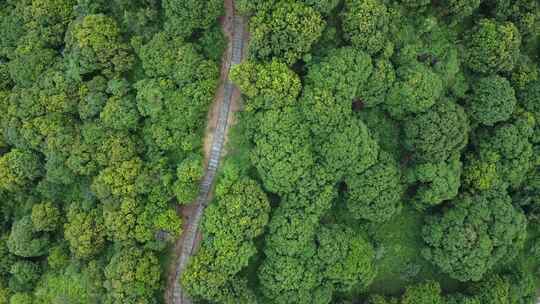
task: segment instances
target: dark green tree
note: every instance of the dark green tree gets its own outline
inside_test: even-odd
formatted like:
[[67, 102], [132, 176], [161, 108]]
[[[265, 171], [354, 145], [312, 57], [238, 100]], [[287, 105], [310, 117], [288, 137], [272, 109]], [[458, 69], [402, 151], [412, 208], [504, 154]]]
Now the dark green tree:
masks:
[[0, 188], [9, 191], [16, 191], [26, 186], [41, 175], [40, 165], [38, 156], [29, 150], [14, 149], [0, 157]]
[[94, 209], [88, 212], [74, 209], [70, 209], [67, 214], [68, 220], [64, 227], [64, 237], [69, 243], [71, 252], [77, 257], [81, 259], [85, 259], [93, 257], [99, 253], [105, 247], [105, 235], [102, 216], [99, 214], [97, 209]]
[[443, 83], [439, 76], [426, 66], [421, 64], [412, 64], [397, 68], [396, 72], [397, 78], [390, 90], [387, 96], [384, 107], [393, 117], [400, 118], [408, 114], [424, 112], [436, 103], [442, 95], [443, 91]]
[[310, 51], [311, 47], [321, 35], [325, 26], [325, 22], [317, 11], [310, 7], [300, 2], [294, 1], [280, 1], [274, 6], [270, 12], [266, 11], [259, 11], [257, 15], [251, 18], [250, 25], [251, 38], [250, 47], [251, 54], [254, 58], [261, 59], [267, 59], [276, 58], [290, 65], [294, 63], [304, 55]]
[[287, 107], [280, 110], [273, 110], [267, 111], [258, 115], [258, 130], [253, 139], [255, 146], [251, 153], [251, 159], [255, 167], [258, 171], [263, 181], [265, 188], [269, 191], [279, 193], [287, 193], [292, 191], [297, 187], [297, 183], [299, 179], [306, 175], [313, 163], [313, 154], [310, 143], [310, 135], [309, 130], [306, 125], [302, 122], [302, 116], [296, 108], [291, 107]]
[[313, 88], [327, 92], [338, 102], [340, 107], [345, 107], [350, 114], [351, 106], [351, 102], [358, 97], [358, 90], [366, 84], [372, 72], [373, 67], [371, 58], [367, 53], [350, 47], [344, 47], [333, 50], [325, 57], [315, 64], [309, 66], [309, 69], [304, 81], [305, 85], [304, 91]]
[[375, 252], [370, 243], [357, 234], [349, 227], [337, 226], [321, 227], [317, 235], [317, 257], [321, 266], [321, 273], [324, 278], [332, 284], [334, 289], [340, 292], [349, 292], [359, 285], [365, 287], [369, 286], [376, 274], [376, 269], [374, 265]]
[[430, 4], [430, 1], [428, 0], [397, 0], [401, 3], [406, 7], [412, 9], [422, 10]]
[[138, 124], [139, 114], [136, 107], [134, 96], [114, 96], [109, 98], [102, 109], [100, 116], [104, 126], [117, 130], [131, 130], [136, 128]]
[[540, 81], [533, 81], [528, 84], [523, 90], [518, 93], [518, 103], [528, 111], [532, 114], [536, 122], [531, 140], [537, 147], [540, 143]]
[[115, 253], [106, 267], [104, 271], [105, 275], [105, 280], [104, 285], [108, 292], [105, 297], [105, 303], [118, 304], [123, 303], [127, 304], [144, 303], [157, 303], [156, 299], [157, 297], [156, 293], [159, 288], [160, 280], [160, 268], [158, 259], [152, 251], [145, 250], [135, 247], [128, 247]]
[[326, 141], [320, 139], [315, 142], [315, 150], [320, 159], [322, 167], [321, 169], [327, 172], [337, 180], [341, 180], [343, 176], [355, 174], [360, 174], [376, 163], [379, 151], [379, 147], [376, 142], [372, 139], [366, 126], [360, 121], [352, 117], [349, 121], [343, 121], [341, 126], [337, 127], [337, 129], [326, 137]]
[[9, 236], [10, 235], [6, 234], [0, 237], [0, 277], [4, 280], [8, 278], [11, 267], [16, 261], [16, 256], [10, 252], [8, 245]]
[[439, 283], [432, 281], [428, 281], [428, 282], [408, 287], [404, 293], [401, 298], [401, 304], [441, 304], [446, 303], [442, 295], [442, 291]]
[[195, 44], [187, 43], [182, 39], [163, 32], [154, 35], [148, 43], [140, 46], [137, 51], [141, 59], [146, 76], [157, 78], [162, 77], [173, 79], [180, 87], [201, 80], [218, 78], [219, 72], [215, 62], [204, 58]]
[[469, 102], [468, 108], [473, 119], [487, 126], [492, 126], [499, 122], [508, 120], [511, 116], [517, 103], [514, 90], [510, 84], [510, 82], [504, 78], [499, 76], [490, 76], [488, 77], [481, 78], [474, 82], [472, 86], [472, 93]]
[[166, 19], [165, 28], [169, 31], [171, 35], [180, 35], [180, 37], [189, 37], [194, 31], [208, 29], [212, 24], [216, 22], [218, 17], [224, 13], [223, 1], [216, 0], [204, 1], [190, 0], [182, 1], [166, 0], [162, 2], [162, 6]]
[[201, 47], [205, 57], [215, 62], [220, 62], [223, 54], [227, 47], [227, 39], [224, 34], [220, 24], [215, 23], [210, 29], [204, 32], [202, 37], [198, 41], [198, 43]]
[[177, 199], [180, 204], [187, 204], [192, 203], [195, 199], [198, 193], [199, 189], [199, 184], [203, 177], [204, 172], [203, 161], [202, 157], [199, 155], [194, 155], [190, 157], [185, 159], [184, 159], [177, 169], [177, 179], [174, 186], [174, 191]]
[[259, 277], [263, 282], [263, 292], [265, 296], [281, 303], [300, 303], [305, 304], [309, 303], [326, 304], [330, 302], [332, 298], [332, 289], [331, 285], [322, 283], [320, 275], [315, 267], [307, 261], [300, 257], [278, 256], [271, 256], [272, 262], [271, 267], [266, 267], [263, 265], [259, 272]]
[[[426, 281], [426, 282], [408, 286], [406, 287], [405, 291], [400, 298], [388, 298], [378, 295], [373, 295], [368, 299], [368, 304], [443, 304], [447, 303], [446, 298], [442, 296], [442, 292], [440, 284], [435, 281]], [[478, 303], [459, 302], [459, 304], [476, 304]]]
[[446, 303], [449, 304], [482, 304], [478, 298], [473, 296], [469, 296], [461, 294], [451, 294], [453, 295], [448, 295], [446, 298]]
[[513, 1], [501, 0], [489, 0], [485, 2], [492, 11], [491, 13], [499, 20], [507, 20], [513, 22], [519, 30], [521, 34], [525, 39], [535, 35], [538, 23], [540, 17], [539, 12], [540, 7], [538, 3], [534, 1], [520, 0]]
[[78, 1], [74, 0], [59, 0], [55, 1], [45, 0], [37, 0], [32, 2], [28, 8], [27, 6], [26, 26], [32, 35], [35, 35], [48, 44], [52, 46], [57, 47], [62, 44], [65, 32], [74, 15], [74, 7]]
[[52, 49], [44, 48], [38, 45], [30, 45], [29, 46], [17, 48], [14, 52], [14, 57], [7, 65], [11, 79], [14, 83], [23, 87], [30, 87], [35, 82], [36, 82], [41, 74], [54, 63], [55, 57], [57, 55]]
[[453, 278], [462, 281], [478, 281], [482, 279], [485, 273], [491, 270], [501, 262], [510, 260], [522, 248], [526, 235], [526, 220], [523, 214], [512, 206], [510, 196], [503, 190], [495, 189], [473, 194], [465, 193], [452, 202], [453, 206], [441, 215], [430, 218], [423, 230], [423, 237], [427, 246], [423, 252], [424, 257], [438, 266]]
[[[510, 293], [510, 286], [509, 282], [499, 275], [493, 275], [486, 279], [476, 284], [471, 288], [473, 293], [480, 303], [485, 304], [483, 303], [505, 304], [509, 303]], [[512, 303], [518, 303], [517, 301]]]
[[357, 94], [358, 96], [358, 102], [367, 107], [373, 107], [385, 102], [387, 100], [390, 88], [391, 88], [396, 80], [396, 73], [392, 64], [389, 60], [382, 59], [374, 61], [372, 73], [366, 82], [362, 85], [360, 87]]
[[445, 0], [444, 3], [447, 10], [447, 14], [451, 17], [453, 22], [458, 22], [467, 17], [471, 16], [479, 7], [481, 3], [481, 0]]
[[407, 175], [407, 181], [412, 184], [414, 191], [413, 201], [416, 208], [421, 210], [441, 203], [448, 200], [452, 199], [457, 196], [461, 185], [462, 164], [458, 156], [452, 156], [449, 160], [436, 163], [426, 163], [418, 164], [411, 168]]
[[106, 76], [110, 78], [117, 75], [120, 75], [130, 69], [134, 60], [127, 45], [121, 41], [120, 32], [115, 20], [103, 14], [86, 16], [72, 25], [66, 36], [66, 49], [68, 65], [70, 72], [74, 75], [85, 75], [100, 71]]
[[346, 37], [352, 44], [356, 48], [363, 50], [372, 55], [381, 52], [384, 48], [392, 47], [389, 41], [389, 33], [391, 26], [391, 15], [384, 3], [378, 0], [358, 1], [360, 0], [349, 0], [345, 1], [346, 8], [343, 14], [343, 27]]
[[81, 266], [76, 263], [69, 264], [67, 267], [60, 269], [55, 272], [48, 272], [43, 276], [34, 292], [35, 295], [34, 304], [39, 304], [52, 303], [64, 301], [74, 304], [90, 304], [99, 303], [103, 301], [102, 297], [105, 292], [103, 285], [103, 266], [94, 261], [90, 261], [87, 266]]
[[466, 53], [465, 62], [466, 66], [476, 72], [487, 74], [489, 73], [508, 72], [512, 70], [518, 58], [521, 42], [521, 37], [516, 27], [510, 22], [501, 23], [491, 19], [481, 19], [478, 23], [468, 35], [465, 40], [466, 44]]
[[[268, 11], [281, 0], [240, 0], [235, 2], [236, 8], [241, 12], [247, 14], [252, 14], [264, 10]], [[313, 8], [319, 12], [324, 15], [328, 15], [339, 4], [339, 0], [299, 0], [296, 2], [302, 3], [309, 6]]]
[[426, 112], [409, 118], [403, 123], [404, 135], [404, 147], [411, 152], [416, 160], [423, 162], [443, 162], [452, 156], [459, 154], [468, 142], [469, 123], [467, 117], [463, 108], [452, 101], [448, 99], [443, 99]]
[[0, 51], [1, 56], [5, 58], [10, 57], [17, 45], [17, 43], [21, 37], [25, 35], [26, 31], [24, 24], [23, 16], [24, 16], [27, 3], [19, 3], [11, 1], [8, 4], [5, 0], [2, 4], [2, 8], [0, 11], [2, 18], [0, 18], [1, 22], [0, 31]]
[[32, 223], [34, 227], [37, 231], [53, 231], [57, 228], [59, 223], [61, 220], [60, 216], [61, 216], [60, 212], [57, 207], [50, 202], [45, 202], [43, 203], [37, 204], [32, 207], [32, 211], [31, 215]]
[[48, 236], [34, 232], [34, 228], [30, 216], [26, 216], [14, 223], [11, 229], [11, 232], [7, 244], [10, 252], [18, 256], [25, 257], [36, 257], [45, 255], [49, 244]]
[[251, 240], [262, 234], [263, 230], [269, 219], [268, 215], [270, 211], [268, 199], [265, 194], [257, 183], [251, 179], [238, 177], [238, 180], [230, 179], [226, 179], [221, 180], [219, 185], [216, 189], [216, 198], [220, 201], [208, 209], [203, 227], [204, 231], [221, 238], [228, 238], [233, 237], [242, 240]]
[[302, 86], [298, 75], [291, 70], [286, 64], [273, 60], [272, 62], [264, 64], [256, 64], [249, 61], [236, 66], [231, 71], [231, 79], [240, 89], [242, 93], [249, 98], [246, 110], [252, 109], [256, 110], [263, 109], [276, 108], [294, 104], [300, 92]]
[[539, 78], [539, 72], [540, 72], [538, 64], [530, 57], [521, 53], [513, 71], [509, 75], [508, 79], [516, 92], [517, 93], [525, 91], [527, 86], [531, 83], [537, 82]]
[[100, 75], [95, 77], [88, 81], [81, 84], [79, 88], [79, 94], [78, 113], [80, 118], [85, 121], [96, 117], [101, 111], [107, 100], [107, 95], [106, 91], [107, 87], [107, 81], [104, 77]]
[[9, 286], [10, 290], [16, 292], [31, 291], [35, 286], [40, 277], [41, 271], [39, 266], [37, 263], [25, 260], [16, 262], [12, 265], [10, 271], [11, 275], [9, 282]]
[[353, 217], [360, 219], [364, 219], [376, 222], [382, 222], [387, 221], [400, 212], [402, 207], [402, 197], [404, 190], [400, 169], [396, 161], [386, 152], [381, 151], [377, 163], [362, 173], [350, 176], [346, 178], [347, 190], [346, 196], [347, 200], [347, 207]]
[[402, 159], [401, 155], [403, 149], [400, 142], [401, 138], [401, 127], [398, 122], [392, 119], [384, 110], [379, 107], [373, 107], [375, 108], [364, 109], [358, 113], [360, 118], [365, 124], [374, 140], [379, 144], [380, 148], [386, 152], [391, 154], [393, 158], [397, 160]]
[[[529, 139], [533, 132], [534, 120], [526, 115], [525, 117], [516, 119], [517, 121], [500, 125], [490, 132], [486, 132], [478, 139], [477, 148], [477, 159], [482, 169], [490, 169], [495, 166], [498, 181], [506, 183], [513, 188], [518, 188], [523, 182], [532, 166], [533, 152], [533, 147]], [[491, 175], [482, 175], [475, 174], [475, 176], [482, 179]]]
[[16, 293], [11, 296], [9, 304], [33, 304], [33, 298], [32, 294], [28, 293]]
[[[137, 45], [137, 51], [141, 59], [145, 74], [150, 77], [137, 82], [135, 86], [137, 90], [137, 108], [144, 120], [142, 132], [146, 145], [155, 149], [170, 151], [176, 154], [184, 152], [193, 152], [202, 146], [200, 133], [206, 117], [208, 106], [213, 100], [219, 74], [217, 63], [203, 57], [195, 44], [185, 42], [177, 37], [171, 38], [165, 33], [157, 33], [149, 43]], [[176, 156], [184, 158], [185, 154]]]
[[321, 186], [309, 179], [301, 183], [300, 193], [292, 193], [284, 197], [269, 223], [269, 232], [266, 238], [265, 258], [258, 271], [258, 276], [261, 283], [261, 290], [265, 297], [280, 303], [329, 303], [332, 299], [333, 287], [324, 278], [313, 260], [317, 247], [314, 241], [321, 216], [329, 209], [336, 194], [333, 186]]

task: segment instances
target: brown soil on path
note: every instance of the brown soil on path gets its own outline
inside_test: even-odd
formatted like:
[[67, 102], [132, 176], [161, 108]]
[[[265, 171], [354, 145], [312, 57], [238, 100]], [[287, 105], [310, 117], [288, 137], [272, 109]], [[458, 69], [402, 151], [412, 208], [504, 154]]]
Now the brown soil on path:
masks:
[[[204, 144], [205, 168], [209, 157], [213, 138], [214, 131], [217, 126], [217, 122], [219, 115], [219, 109], [221, 108], [221, 104], [224, 98], [224, 82], [228, 79], [230, 66], [231, 48], [232, 44], [230, 42], [233, 38], [233, 14], [234, 6], [232, 0], [225, 0], [224, 3], [226, 12], [232, 12], [230, 13], [226, 13], [226, 16], [220, 18], [220, 23], [226, 37], [229, 42], [222, 58], [222, 63], [220, 73], [220, 80], [214, 101], [210, 109], [208, 114], [206, 132], [205, 130]], [[236, 112], [238, 108], [234, 105], [239, 103], [238, 102], [239, 97], [233, 96], [233, 104], [231, 107], [231, 112]], [[235, 116], [233, 114], [229, 117]]]
[[[243, 106], [241, 102], [241, 92], [238, 90], [234, 90], [231, 100], [230, 110], [233, 115], [229, 115], [228, 124], [229, 128], [235, 125], [237, 121], [237, 117], [233, 114], [241, 111]], [[244, 46], [242, 52], [243, 54], [247, 54], [248, 48], [248, 44], [250, 37], [250, 33], [249, 29], [244, 31], [244, 36], [243, 40], [245, 41]], [[225, 144], [223, 150], [226, 155], [228, 151], [227, 149], [228, 147], [227, 143], [229, 142], [229, 134], [227, 131], [225, 134]], [[227, 5], [232, 6], [233, 0], [226, 0], [225, 3], [227, 7]], [[229, 34], [233, 34], [230, 31]], [[212, 124], [215, 125], [215, 123]], [[222, 68], [223, 70], [223, 65]]]
[[[219, 115], [219, 111], [224, 98], [224, 85], [228, 77], [232, 52], [231, 48], [233, 35], [233, 16], [234, 7], [233, 0], [224, 0], [226, 14], [219, 21], [222, 27], [224, 33], [229, 42], [222, 58], [219, 83], [214, 100], [209, 110], [207, 118], [207, 124], [204, 137], [203, 151], [204, 155], [204, 168], [207, 168], [214, 134], [216, 128]], [[167, 285], [164, 294], [166, 304], [174, 304], [173, 296], [175, 285], [177, 283], [176, 272], [177, 260], [181, 253], [183, 241], [182, 234], [176, 241], [171, 253], [171, 262], [168, 268]], [[184, 228], [188, 221], [195, 213], [197, 209], [197, 205], [193, 203], [192, 204], [181, 206], [177, 206], [177, 215], [181, 217]], [[239, 110], [239, 105], [240, 93], [236, 92], [233, 95], [230, 112], [235, 112]], [[199, 232], [195, 243], [200, 244], [201, 237]], [[229, 122], [234, 121], [233, 115], [229, 115]], [[225, 137], [225, 142], [227, 142], [227, 131]]]

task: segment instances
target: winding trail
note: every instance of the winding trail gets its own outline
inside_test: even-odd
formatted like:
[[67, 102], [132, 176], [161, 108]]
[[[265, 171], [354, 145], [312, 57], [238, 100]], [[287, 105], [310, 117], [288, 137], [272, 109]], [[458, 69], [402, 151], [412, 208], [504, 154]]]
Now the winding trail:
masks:
[[205, 153], [206, 167], [205, 174], [200, 186], [200, 191], [195, 203], [188, 206], [182, 207], [181, 213], [185, 223], [183, 232], [176, 243], [173, 269], [169, 271], [168, 285], [165, 291], [165, 299], [167, 304], [188, 304], [192, 302], [183, 291], [179, 280], [189, 260], [199, 245], [201, 238], [199, 229], [204, 210], [210, 204], [214, 182], [223, 152], [224, 145], [227, 137], [228, 126], [231, 121], [231, 107], [238, 103], [239, 93], [228, 78], [231, 67], [240, 63], [242, 60], [247, 37], [244, 31], [245, 25], [245, 19], [235, 13], [234, 0], [225, 0], [226, 15], [221, 21], [225, 34], [229, 37], [228, 47], [222, 61], [222, 70], [220, 82], [220, 86], [217, 91], [213, 107], [209, 115], [208, 124], [205, 139]]

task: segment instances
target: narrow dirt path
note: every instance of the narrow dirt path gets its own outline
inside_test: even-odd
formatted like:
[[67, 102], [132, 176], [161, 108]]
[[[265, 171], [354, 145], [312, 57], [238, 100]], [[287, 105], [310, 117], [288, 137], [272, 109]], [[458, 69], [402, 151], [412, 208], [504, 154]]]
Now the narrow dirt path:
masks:
[[182, 234], [175, 243], [173, 262], [170, 267], [165, 294], [165, 300], [167, 304], [187, 304], [191, 302], [182, 289], [179, 280], [191, 256], [199, 245], [201, 238], [199, 228], [204, 210], [211, 200], [211, 195], [217, 171], [223, 152], [224, 145], [226, 141], [229, 123], [233, 121], [230, 114], [232, 110], [238, 109], [240, 94], [228, 78], [231, 66], [239, 64], [242, 60], [247, 37], [244, 32], [245, 24], [244, 18], [235, 14], [234, 0], [224, 0], [226, 13], [220, 20], [223, 30], [229, 41], [227, 50], [223, 56], [220, 79], [220, 85], [216, 93], [215, 100], [209, 113], [204, 142], [205, 166], [206, 166], [205, 175], [201, 184], [199, 195], [195, 203], [179, 208], [178, 213], [183, 219], [184, 226]]

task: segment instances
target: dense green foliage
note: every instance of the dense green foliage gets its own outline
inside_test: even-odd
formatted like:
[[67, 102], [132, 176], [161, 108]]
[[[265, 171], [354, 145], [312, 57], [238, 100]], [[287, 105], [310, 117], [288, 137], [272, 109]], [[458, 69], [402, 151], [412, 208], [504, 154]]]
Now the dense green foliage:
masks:
[[353, 217], [377, 222], [386, 221], [390, 219], [401, 211], [402, 197], [404, 188], [401, 180], [402, 176], [398, 166], [395, 160], [385, 152], [381, 152], [379, 155], [378, 163], [372, 166], [368, 169], [360, 174], [349, 177], [345, 180], [348, 188], [347, 199], [347, 207]]
[[465, 62], [467, 66], [475, 72], [484, 73], [488, 73], [507, 72], [512, 70], [517, 60], [521, 42], [521, 37], [518, 30], [514, 24], [510, 22], [506, 22], [502, 23], [492, 19], [481, 19], [478, 23], [468, 34], [466, 41], [467, 60]]
[[348, 38], [351, 42], [353, 46], [364, 50], [370, 54], [375, 54], [385, 49], [390, 42], [388, 37], [390, 24], [389, 20], [391, 15], [386, 6], [381, 1], [377, 0], [360, 1], [356, 0], [348, 0], [345, 2], [347, 8], [344, 12], [343, 17], [343, 22], [344, 30]]
[[459, 154], [466, 144], [468, 140], [468, 122], [464, 110], [458, 105], [449, 100], [443, 100], [431, 108], [426, 112], [409, 118], [403, 123], [404, 139], [404, 147], [413, 153], [415, 159], [421, 162], [438, 162], [447, 160], [453, 155]]
[[[540, 123], [540, 92], [538, 63], [540, 7], [535, 1], [481, 0], [364, 0], [321, 0], [236, 0], [239, 11], [248, 16], [251, 39], [246, 61], [231, 70], [231, 78], [243, 94], [243, 107], [233, 132], [228, 161], [236, 166], [241, 177], [256, 182], [269, 199], [270, 212], [264, 232], [252, 241], [256, 248], [225, 275], [232, 265], [216, 265], [221, 261], [232, 261], [232, 257], [223, 258], [221, 237], [211, 228], [203, 237], [203, 246], [188, 270], [184, 284], [196, 298], [219, 303], [292, 303], [452, 304], [533, 303], [540, 262], [537, 221], [540, 217], [539, 182]], [[204, 222], [214, 222], [219, 207], [211, 207]], [[226, 169], [220, 175], [225, 178], [231, 173]], [[217, 195], [216, 205], [226, 202]], [[227, 218], [229, 211], [222, 209], [221, 216]], [[223, 226], [222, 233], [233, 228]]]
[[268, 221], [270, 208], [268, 200], [258, 184], [249, 178], [242, 177], [234, 165], [227, 166], [216, 187], [216, 202], [210, 206], [206, 212], [203, 224], [203, 232], [207, 236], [198, 254], [190, 264], [182, 279], [183, 284], [188, 292], [194, 297], [222, 303], [234, 303], [238, 302], [247, 303], [255, 297], [246, 286], [246, 281], [238, 276], [239, 272], [248, 265], [250, 258], [258, 252], [254, 244], [254, 239], [260, 235]]
[[[222, 162], [210, 205], [205, 211], [201, 227], [202, 241], [179, 281], [194, 300], [203, 303], [235, 303], [324, 304], [335, 303], [394, 304], [534, 304], [540, 275], [540, 3], [534, 0], [236, 0], [233, 4], [248, 19], [249, 41], [244, 63], [232, 67], [229, 77], [242, 93], [242, 105], [230, 134], [227, 158]], [[182, 230], [176, 207], [194, 202], [204, 175], [203, 135], [208, 109], [218, 85], [219, 63], [227, 43], [217, 19], [224, 14], [224, 0], [0, 0], [0, 225], [0, 304], [144, 304], [162, 304], [169, 249]]]
[[321, 36], [323, 28], [325, 24], [322, 18], [318, 12], [312, 8], [300, 2], [292, 1], [280, 1], [272, 6], [271, 13], [261, 9], [258, 14], [251, 19], [251, 43], [250, 50], [253, 57], [263, 59], [274, 58], [272, 57], [282, 58], [286, 63], [291, 64], [295, 62], [308, 52], [315, 41]]
[[478, 281], [488, 271], [501, 260], [505, 261], [509, 260], [522, 248], [526, 233], [526, 223], [524, 215], [512, 206], [510, 197], [502, 191], [492, 190], [473, 194], [464, 194], [451, 203], [455, 206], [441, 216], [429, 219], [423, 231], [424, 238], [428, 246], [423, 253], [427, 259], [432, 261], [453, 278], [463, 281], [473, 280]]
[[411, 114], [423, 112], [432, 107], [441, 96], [443, 92], [443, 83], [439, 76], [422, 64], [414, 63], [416, 64], [407, 65], [400, 67], [396, 70], [396, 81], [391, 88], [386, 99], [386, 108], [389, 113], [396, 118], [400, 118], [407, 114]]
[[223, 14], [223, 1], [163, 1], [9, 0], [0, 2], [0, 193], [3, 203], [0, 212], [1, 223], [0, 303], [122, 303], [161, 303], [165, 275], [167, 248], [181, 232], [181, 221], [175, 210], [175, 197], [182, 203], [189, 203], [194, 198], [202, 173], [202, 134], [209, 105], [213, 99], [219, 74], [219, 62], [225, 41], [216, 20]]
[[515, 92], [509, 81], [502, 77], [498, 76], [492, 76], [490, 77], [480, 78], [477, 82], [473, 84], [469, 109], [471, 113], [472, 118], [480, 123], [488, 126], [492, 126], [499, 122], [508, 120], [514, 111], [517, 101], [516, 102]]

